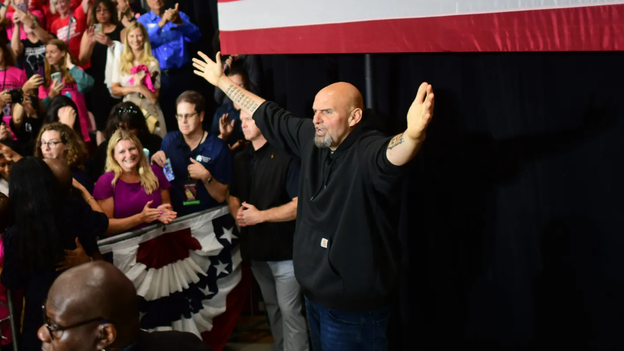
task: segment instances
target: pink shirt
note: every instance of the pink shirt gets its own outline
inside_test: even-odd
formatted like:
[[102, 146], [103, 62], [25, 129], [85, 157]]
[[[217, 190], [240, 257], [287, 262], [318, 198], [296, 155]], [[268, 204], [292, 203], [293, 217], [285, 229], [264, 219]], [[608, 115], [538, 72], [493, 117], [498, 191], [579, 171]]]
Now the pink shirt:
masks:
[[[64, 87], [59, 95], [64, 95], [71, 98], [76, 105], [78, 109], [78, 118], [80, 119], [81, 129], [85, 143], [90, 141], [89, 132], [89, 119], [88, 112], [85, 101], [84, 95], [78, 91], [77, 84], [66, 84], [63, 79]], [[39, 87], [39, 98], [43, 99], [47, 97], [50, 91], [50, 87], [46, 88], [43, 85]]]
[[[10, 43], [12, 37], [14, 24], [13, 23], [13, 18], [14, 12], [6, 12], [6, 18], [10, 23], [6, 25], [6, 32]], [[45, 23], [44, 15], [41, 10], [33, 10], [29, 12], [38, 18], [40, 23], [43, 24]], [[20, 30], [20, 40], [27, 39], [27, 35], [24, 31], [22, 22], [19, 24]]]
[[[24, 71], [16, 67], [11, 66], [6, 70], [0, 72], [0, 91], [22, 88], [25, 83], [26, 83], [27, 79], [26, 75]], [[7, 126], [10, 126], [10, 121], [12, 117], [12, 104], [7, 104], [2, 111], [3, 113], [3, 120]], [[14, 140], [16, 136], [11, 132]]]

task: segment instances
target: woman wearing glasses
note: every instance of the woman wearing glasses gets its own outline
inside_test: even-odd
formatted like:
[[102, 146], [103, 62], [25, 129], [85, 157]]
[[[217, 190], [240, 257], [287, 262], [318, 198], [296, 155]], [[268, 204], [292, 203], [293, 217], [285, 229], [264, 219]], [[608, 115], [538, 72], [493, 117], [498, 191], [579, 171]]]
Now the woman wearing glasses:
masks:
[[140, 23], [134, 21], [126, 30], [124, 50], [115, 60], [113, 67], [112, 83], [112, 94], [123, 98], [124, 101], [134, 102], [144, 113], [150, 131], [162, 137], [166, 134], [166, 127], [163, 113], [158, 102], [160, 91], [161, 73], [158, 61], [153, 55], [146, 28]]
[[74, 179], [91, 194], [94, 189], [94, 184], [88, 176], [83, 172], [84, 164], [88, 158], [88, 153], [84, 143], [72, 129], [66, 125], [58, 122], [54, 122], [43, 126], [40, 131], [37, 141], [37, 145], [34, 154], [37, 158], [44, 159], [57, 159], [67, 164], [70, 168]]
[[26, 351], [41, 350], [41, 343], [37, 336], [37, 331], [42, 324], [41, 307], [52, 283], [60, 273], [59, 263], [64, 261], [65, 250], [75, 250], [78, 242], [93, 261], [101, 258], [95, 237], [103, 235], [108, 226], [108, 218], [102, 213], [93, 211], [80, 199], [69, 195], [69, 181], [61, 183], [53, 174], [50, 168], [43, 160], [30, 156], [16, 162], [11, 171], [9, 184], [11, 196], [9, 200], [9, 207], [15, 222], [7, 231], [4, 237], [4, 267], [0, 279], [5, 287], [12, 290], [25, 289], [25, 307], [20, 349]]
[[163, 173], [162, 169], [155, 165], [150, 166], [140, 141], [135, 135], [124, 130], [117, 130], [112, 136], [108, 143], [106, 167], [107, 172], [98, 179], [93, 195], [97, 199], [98, 203], [109, 218], [110, 224], [107, 234], [113, 235], [140, 228], [156, 221], [164, 223], [169, 223], [175, 219], [178, 214], [171, 209], [170, 191], [171, 185]]

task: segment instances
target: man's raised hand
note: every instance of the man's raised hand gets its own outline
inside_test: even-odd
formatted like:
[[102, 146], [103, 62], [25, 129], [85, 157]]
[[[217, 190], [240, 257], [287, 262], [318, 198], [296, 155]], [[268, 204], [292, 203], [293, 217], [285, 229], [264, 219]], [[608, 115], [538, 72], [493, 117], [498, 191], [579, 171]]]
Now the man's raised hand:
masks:
[[216, 55], [216, 62], [211, 60], [207, 55], [200, 51], [199, 50], [198, 55], [202, 58], [193, 58], [193, 66], [197, 69], [193, 71], [197, 75], [205, 79], [214, 86], [218, 86], [218, 80], [223, 76], [223, 72], [220, 51]]
[[425, 82], [420, 85], [415, 99], [407, 113], [407, 126], [406, 136], [413, 140], [423, 140], [425, 136], [425, 131], [433, 115], [434, 103], [434, 96], [432, 86]]

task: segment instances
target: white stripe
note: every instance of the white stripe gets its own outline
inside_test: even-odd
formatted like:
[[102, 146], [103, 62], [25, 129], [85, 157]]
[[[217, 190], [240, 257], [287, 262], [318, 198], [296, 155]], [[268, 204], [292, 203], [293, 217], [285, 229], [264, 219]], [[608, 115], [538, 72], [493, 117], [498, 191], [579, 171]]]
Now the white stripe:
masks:
[[273, 28], [312, 25], [356, 22], [373, 20], [415, 18], [506, 12], [513, 11], [567, 8], [585, 6], [624, 4], [622, 0], [461, 0], [350, 0], [243, 0], [218, 4], [219, 20], [219, 26], [222, 31], [226, 31]]

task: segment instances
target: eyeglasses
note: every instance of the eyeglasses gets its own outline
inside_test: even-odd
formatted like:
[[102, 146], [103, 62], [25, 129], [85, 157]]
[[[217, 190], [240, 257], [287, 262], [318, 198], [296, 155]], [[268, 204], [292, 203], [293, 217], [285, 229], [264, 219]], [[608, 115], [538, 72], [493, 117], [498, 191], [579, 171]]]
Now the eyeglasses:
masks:
[[177, 114], [174, 116], [178, 119], [187, 119], [187, 120], [192, 118], [199, 113], [195, 112], [195, 113], [187, 114]]
[[50, 141], [46, 142], [40, 142], [40, 147], [42, 148], [45, 146], [49, 147], [51, 149], [55, 149], [58, 144], [62, 144], [62, 142], [60, 141]]
[[57, 325], [52, 325], [50, 320], [47, 315], [45, 304], [45, 300], [42, 306], [42, 312], [43, 322], [52, 340], [57, 340], [61, 338], [64, 332], [64, 331], [95, 322], [110, 323], [110, 322], [100, 317], [95, 318], [91, 319], [64, 327]]

